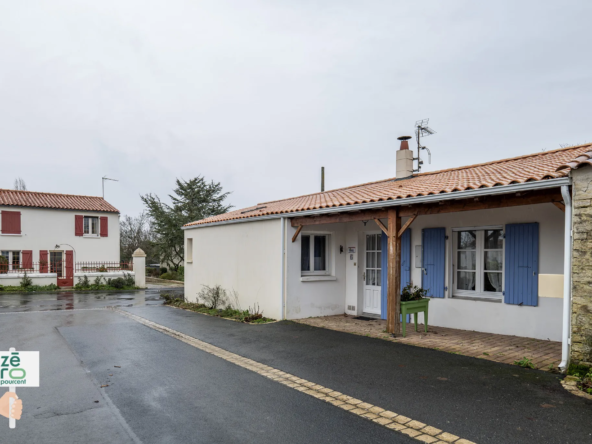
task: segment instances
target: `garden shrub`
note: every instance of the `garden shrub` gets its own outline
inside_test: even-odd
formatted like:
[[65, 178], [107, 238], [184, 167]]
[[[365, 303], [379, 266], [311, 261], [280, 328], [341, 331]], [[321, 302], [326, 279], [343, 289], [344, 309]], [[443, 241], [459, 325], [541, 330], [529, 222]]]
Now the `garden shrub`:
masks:
[[27, 275], [27, 272], [25, 272], [23, 277], [20, 283], [20, 287], [24, 288], [22, 289], [27, 289], [32, 286], [33, 286], [33, 282], [31, 278]]
[[227, 305], [227, 293], [225, 289], [218, 285], [211, 287], [204, 284], [204, 288], [199, 292], [198, 297], [201, 300], [203, 300], [206, 306], [211, 309], [216, 309], [222, 306]]

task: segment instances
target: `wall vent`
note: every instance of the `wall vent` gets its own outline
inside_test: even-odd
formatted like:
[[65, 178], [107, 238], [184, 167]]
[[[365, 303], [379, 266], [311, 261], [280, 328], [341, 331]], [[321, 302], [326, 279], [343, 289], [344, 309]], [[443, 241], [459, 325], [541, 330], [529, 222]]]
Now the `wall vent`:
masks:
[[356, 306], [352, 305], [348, 305], [347, 308], [348, 311], [354, 311], [356, 310]]

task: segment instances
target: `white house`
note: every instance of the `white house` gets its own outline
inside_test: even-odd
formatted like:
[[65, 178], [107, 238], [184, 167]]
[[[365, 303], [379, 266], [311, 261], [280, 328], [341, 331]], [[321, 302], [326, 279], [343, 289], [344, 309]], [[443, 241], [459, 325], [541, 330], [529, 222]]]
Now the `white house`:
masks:
[[56, 283], [55, 274], [60, 286], [72, 286], [74, 272], [89, 270], [102, 264], [119, 264], [120, 257], [119, 211], [101, 197], [72, 195], [0, 189], [0, 254], [5, 260], [0, 259], [0, 285], [17, 285], [8, 281], [19, 279], [22, 272], [26, 271], [37, 278], [35, 283], [40, 284]]
[[389, 331], [398, 331], [400, 289], [409, 282], [430, 290], [429, 325], [563, 341], [565, 352], [568, 347], [571, 303], [572, 193], [573, 160], [592, 150], [592, 145], [578, 146], [481, 164], [414, 175], [412, 153], [404, 140], [397, 154], [397, 178], [261, 204], [188, 224], [184, 227], [186, 247], [185, 271], [186, 297], [194, 301], [203, 285], [219, 285], [237, 291], [243, 308], [258, 302], [266, 316], [283, 319], [342, 314], [379, 316], [388, 320]]

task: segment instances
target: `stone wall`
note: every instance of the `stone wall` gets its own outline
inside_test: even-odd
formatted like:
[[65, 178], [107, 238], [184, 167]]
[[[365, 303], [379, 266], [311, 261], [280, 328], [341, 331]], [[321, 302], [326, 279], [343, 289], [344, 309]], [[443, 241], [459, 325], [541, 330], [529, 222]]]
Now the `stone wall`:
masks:
[[574, 208], [573, 223], [572, 285], [572, 331], [571, 362], [592, 365], [592, 167], [586, 166], [572, 171], [573, 185], [573, 204]]

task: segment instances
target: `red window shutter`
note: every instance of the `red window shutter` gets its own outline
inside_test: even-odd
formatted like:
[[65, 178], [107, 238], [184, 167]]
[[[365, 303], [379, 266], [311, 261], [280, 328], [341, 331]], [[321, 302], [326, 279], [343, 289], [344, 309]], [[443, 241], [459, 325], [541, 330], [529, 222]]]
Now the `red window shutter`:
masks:
[[31, 269], [33, 268], [33, 264], [32, 260], [33, 258], [33, 254], [32, 250], [23, 250], [22, 253], [22, 268], [27, 269]]
[[108, 217], [100, 217], [100, 237], [108, 237]]
[[40, 250], [39, 255], [40, 253], [39, 260], [39, 267], [40, 273], [47, 273], [48, 271], [48, 251], [46, 250]]
[[21, 213], [13, 211], [1, 211], [1, 222], [2, 226], [1, 229], [3, 234], [21, 234]]
[[75, 236], [83, 236], [84, 232], [84, 219], [82, 215], [75, 215]]

